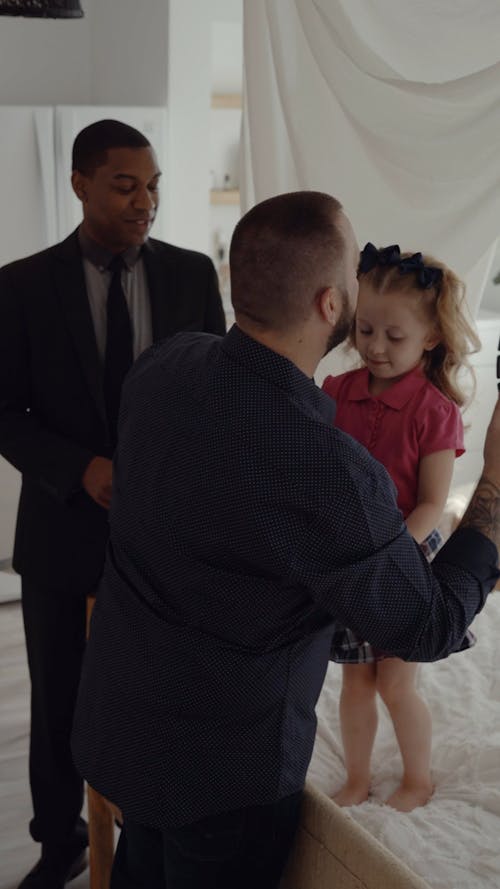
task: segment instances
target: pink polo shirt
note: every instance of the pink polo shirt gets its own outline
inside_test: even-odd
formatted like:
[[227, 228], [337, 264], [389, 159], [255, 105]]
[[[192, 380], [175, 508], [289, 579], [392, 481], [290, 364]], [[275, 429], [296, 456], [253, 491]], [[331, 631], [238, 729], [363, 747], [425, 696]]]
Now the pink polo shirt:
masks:
[[415, 508], [417, 501], [418, 471], [419, 462], [425, 455], [453, 448], [457, 457], [464, 452], [462, 417], [458, 406], [443, 395], [425, 376], [419, 367], [410, 372], [380, 395], [372, 396], [368, 389], [369, 373], [365, 367], [334, 377], [328, 375], [321, 388], [336, 401], [335, 425], [363, 444], [372, 455], [386, 467], [398, 490], [398, 505], [405, 517]]

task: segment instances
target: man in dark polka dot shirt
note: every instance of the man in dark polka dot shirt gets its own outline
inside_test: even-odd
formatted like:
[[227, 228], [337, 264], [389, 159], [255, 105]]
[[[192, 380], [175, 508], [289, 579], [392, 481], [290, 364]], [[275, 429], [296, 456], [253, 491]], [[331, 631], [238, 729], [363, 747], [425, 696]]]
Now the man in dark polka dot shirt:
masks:
[[277, 887], [299, 817], [301, 796], [315, 734], [315, 704], [324, 679], [334, 627], [344, 624], [378, 648], [406, 660], [429, 661], [444, 657], [457, 647], [496, 581], [500, 522], [500, 407], [496, 408], [485, 445], [485, 471], [463, 522], [430, 567], [406, 529], [387, 473], [359, 444], [333, 426], [334, 403], [314, 384], [313, 375], [322, 356], [346, 336], [356, 305], [358, 248], [349, 222], [336, 199], [319, 193], [301, 192], [275, 197], [255, 207], [238, 223], [231, 245], [231, 282], [236, 324], [224, 338], [198, 333], [179, 334], [144, 353], [126, 379], [122, 403], [106, 566], [95, 609], [74, 726], [73, 747], [76, 763], [88, 782], [122, 809], [125, 819], [114, 863], [112, 888], [177, 889], [269, 889]]

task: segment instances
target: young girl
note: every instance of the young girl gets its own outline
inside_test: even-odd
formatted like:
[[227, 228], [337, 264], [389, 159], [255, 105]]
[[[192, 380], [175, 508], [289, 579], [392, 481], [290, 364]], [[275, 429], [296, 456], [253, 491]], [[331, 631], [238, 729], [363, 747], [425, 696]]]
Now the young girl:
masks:
[[[351, 340], [363, 358], [364, 368], [326, 379], [322, 388], [337, 401], [335, 424], [356, 438], [386, 467], [395, 484], [399, 505], [409, 530], [429, 558], [441, 541], [436, 528], [448, 495], [455, 457], [463, 453], [463, 427], [459, 408], [465, 401], [458, 373], [467, 364], [467, 355], [481, 344], [463, 314], [464, 286], [450, 269], [423, 254], [401, 254], [397, 245], [378, 250], [369, 242], [362, 252], [358, 273], [359, 297]], [[425, 804], [434, 791], [430, 771], [431, 743], [431, 720], [428, 708], [415, 689], [417, 664], [382, 655], [347, 629], [334, 638], [331, 658], [343, 665], [343, 682], [340, 703], [340, 717], [347, 781], [334, 798], [342, 806], [359, 804], [368, 797], [370, 782], [370, 759], [377, 726], [376, 691], [380, 694], [391, 716], [403, 762], [403, 781], [386, 803], [403, 812]], [[470, 632], [461, 647], [466, 648], [475, 642]]]

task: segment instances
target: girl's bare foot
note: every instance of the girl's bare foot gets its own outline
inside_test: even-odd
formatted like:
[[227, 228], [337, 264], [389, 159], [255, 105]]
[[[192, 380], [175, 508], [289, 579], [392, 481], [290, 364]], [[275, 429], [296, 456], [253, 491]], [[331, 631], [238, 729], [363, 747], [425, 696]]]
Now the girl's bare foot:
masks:
[[434, 790], [434, 786], [431, 782], [411, 783], [403, 781], [393, 794], [386, 800], [386, 804], [402, 812], [409, 812], [418, 807], [424, 806], [429, 800], [433, 794]]
[[358, 805], [367, 800], [369, 792], [369, 785], [365, 784], [356, 784], [347, 782], [333, 797], [333, 800], [340, 806], [344, 807]]

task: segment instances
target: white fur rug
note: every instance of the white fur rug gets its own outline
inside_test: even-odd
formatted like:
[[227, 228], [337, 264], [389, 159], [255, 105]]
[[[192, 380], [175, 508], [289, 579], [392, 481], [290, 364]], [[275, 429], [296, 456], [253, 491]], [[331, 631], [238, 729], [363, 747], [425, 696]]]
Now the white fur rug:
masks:
[[[419, 687], [431, 710], [433, 721], [433, 775], [437, 789], [430, 803], [407, 814], [398, 813], [382, 803], [397, 785], [401, 771], [401, 763], [391, 724], [384, 706], [379, 699], [379, 726], [373, 758], [373, 795], [367, 802], [344, 810], [435, 889], [500, 889], [500, 672], [497, 647], [500, 643], [500, 592], [494, 592], [473, 625], [478, 641], [471, 651], [453, 655], [444, 661], [421, 665], [418, 679]], [[344, 774], [338, 716], [341, 667], [331, 663], [317, 709], [318, 731], [308, 779], [330, 796], [342, 785]]]

